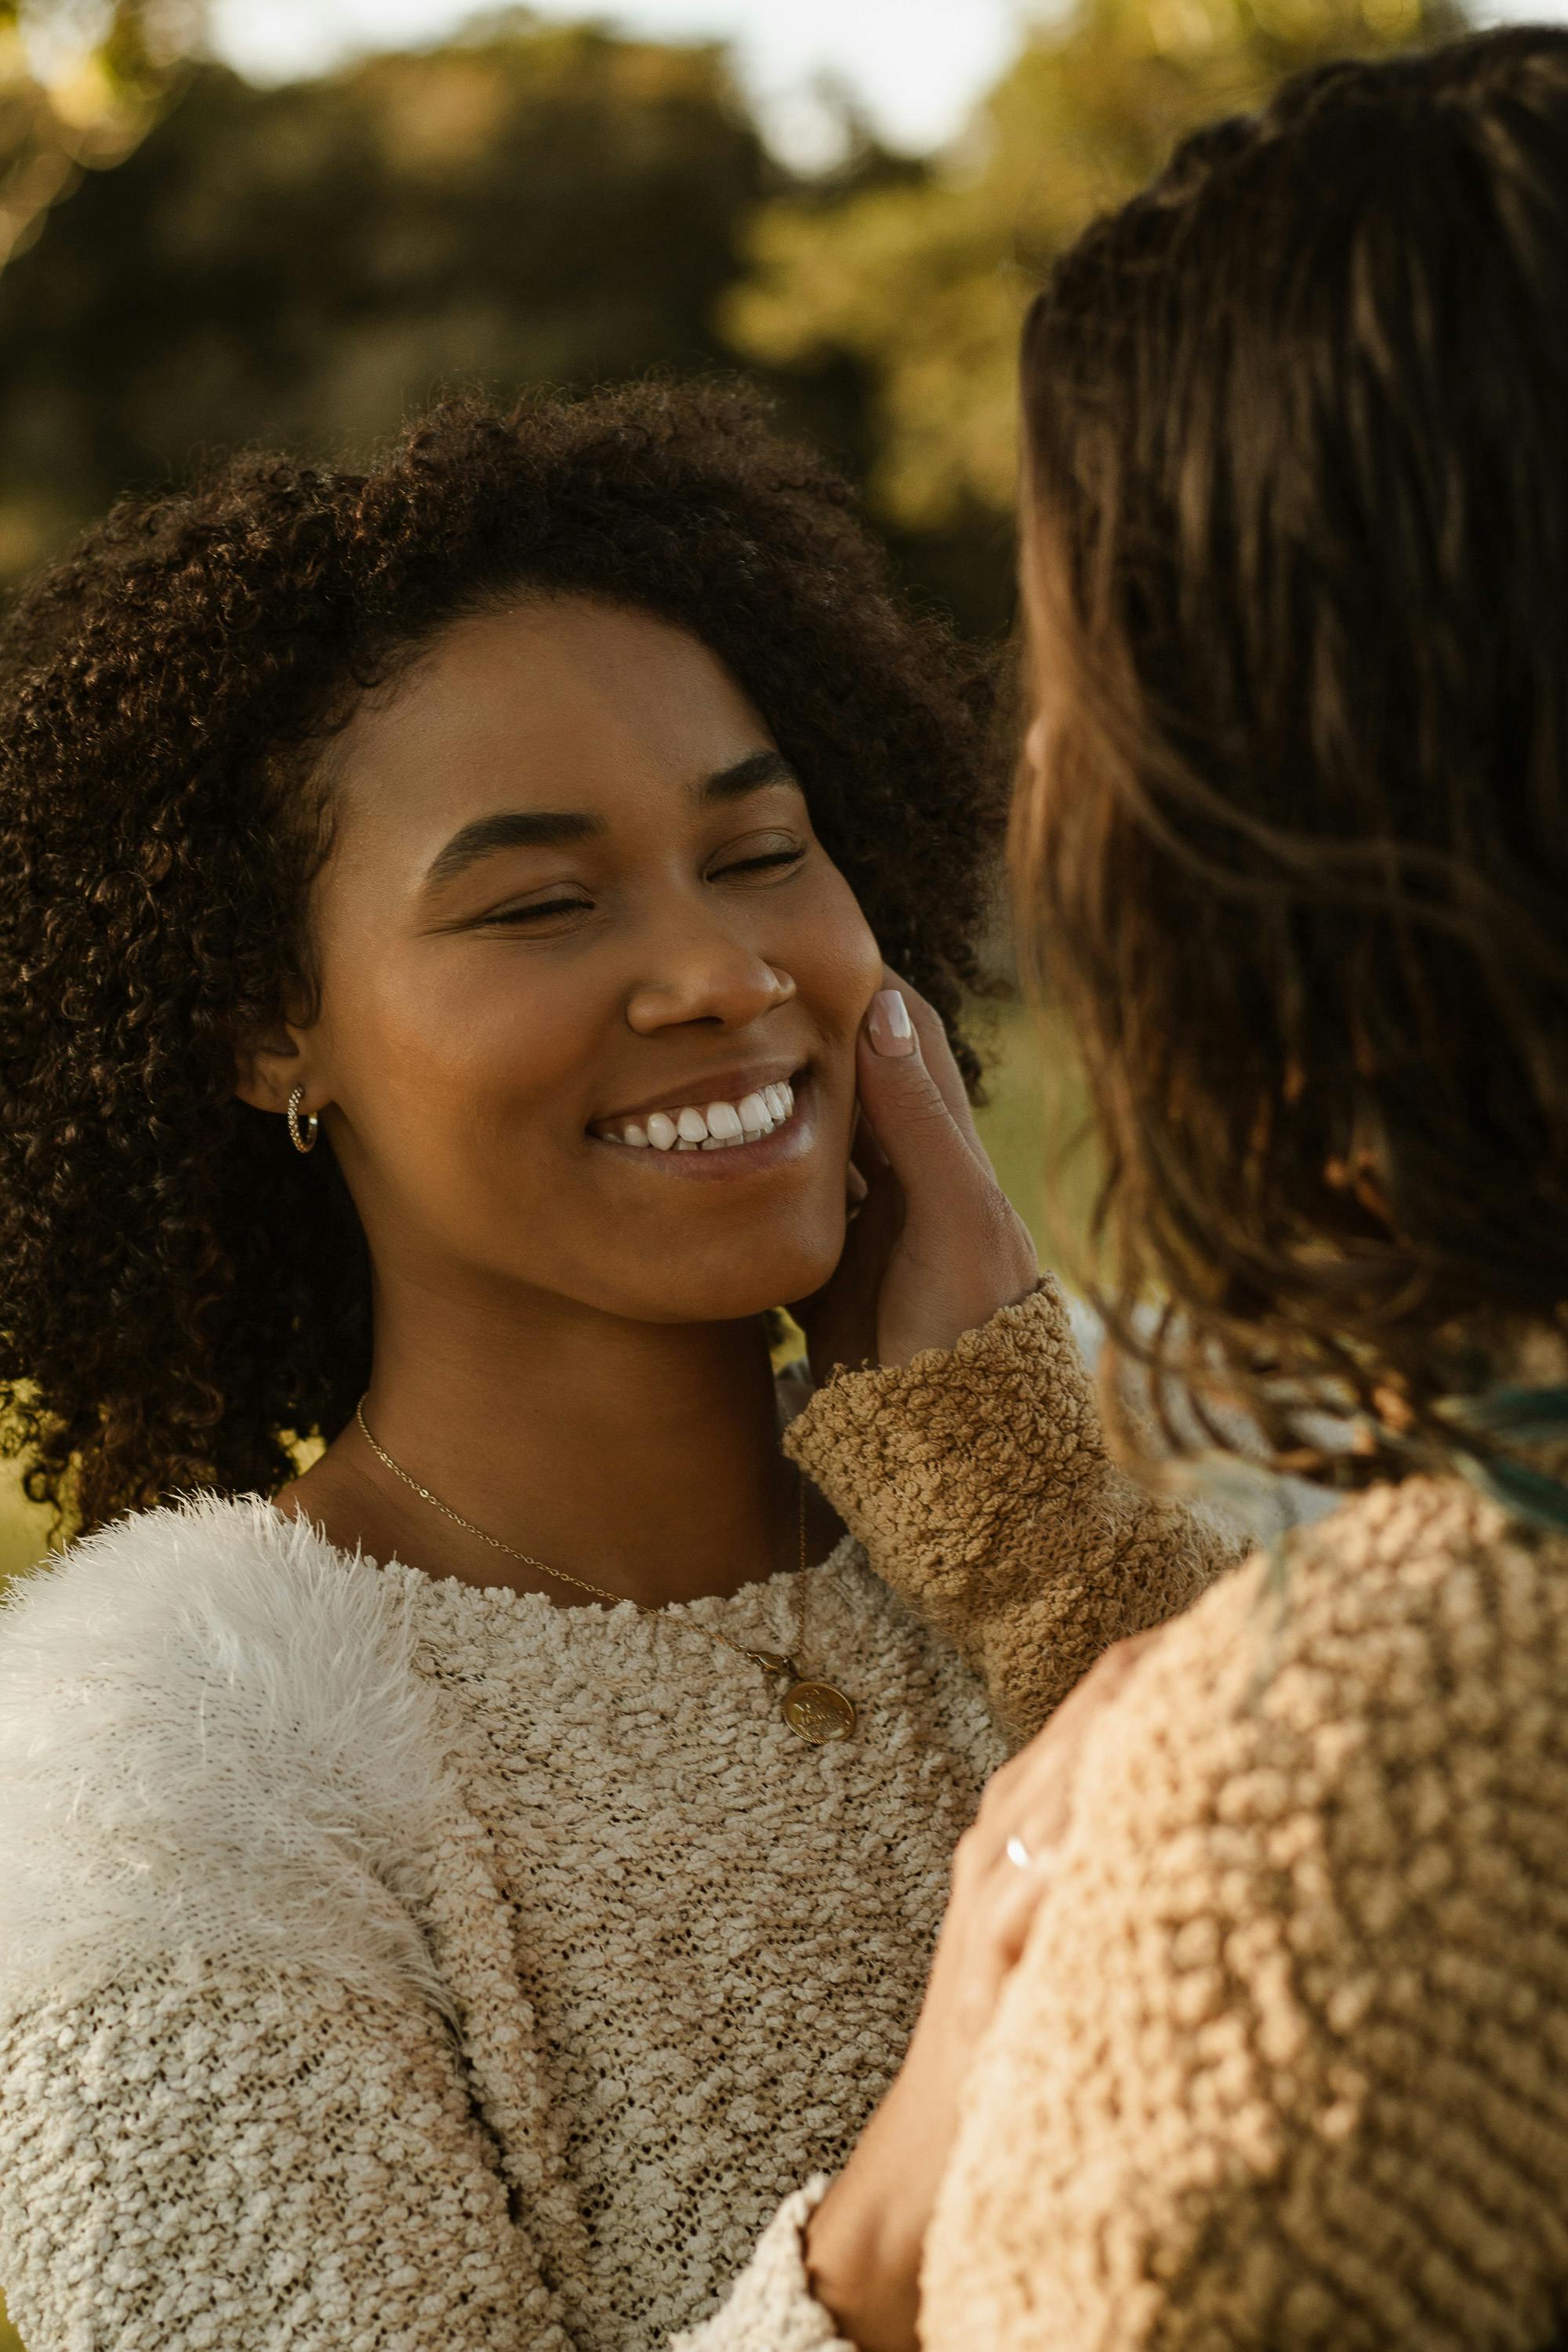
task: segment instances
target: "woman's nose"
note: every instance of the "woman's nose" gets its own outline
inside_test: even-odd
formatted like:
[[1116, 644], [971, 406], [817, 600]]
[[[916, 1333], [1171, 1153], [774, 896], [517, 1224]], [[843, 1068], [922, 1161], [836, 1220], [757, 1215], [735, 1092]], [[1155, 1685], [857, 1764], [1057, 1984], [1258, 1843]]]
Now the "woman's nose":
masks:
[[790, 1000], [796, 992], [793, 978], [753, 949], [717, 929], [693, 929], [689, 924], [684, 932], [663, 940], [658, 955], [627, 996], [627, 1023], [641, 1034], [668, 1026], [706, 1021], [726, 1028], [740, 1028]]

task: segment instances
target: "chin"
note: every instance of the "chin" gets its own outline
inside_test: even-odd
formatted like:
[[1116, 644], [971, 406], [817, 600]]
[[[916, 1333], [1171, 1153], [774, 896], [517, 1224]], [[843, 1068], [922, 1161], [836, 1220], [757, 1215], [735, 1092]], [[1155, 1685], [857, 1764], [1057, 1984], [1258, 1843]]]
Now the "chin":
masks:
[[732, 1256], [726, 1262], [681, 1266], [673, 1255], [637, 1286], [643, 1297], [636, 1307], [628, 1301], [625, 1310], [640, 1319], [687, 1324], [734, 1322], [809, 1297], [829, 1280], [842, 1254], [845, 1226], [840, 1217], [836, 1235], [786, 1248], [772, 1247], [738, 1265]]

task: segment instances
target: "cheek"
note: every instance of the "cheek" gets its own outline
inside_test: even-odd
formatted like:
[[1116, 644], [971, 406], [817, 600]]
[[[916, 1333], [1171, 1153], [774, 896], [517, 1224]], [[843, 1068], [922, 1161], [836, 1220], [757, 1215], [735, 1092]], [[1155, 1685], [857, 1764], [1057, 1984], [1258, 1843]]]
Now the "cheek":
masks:
[[821, 1021], [833, 1034], [853, 1036], [875, 992], [882, 983], [883, 960], [878, 941], [847, 879], [835, 868], [805, 930], [795, 977]]
[[379, 968], [363, 966], [328, 1002], [333, 1005], [332, 1039], [337, 1099], [374, 1155], [395, 1164], [419, 1156], [432, 1169], [472, 1160], [488, 1137], [554, 1136], [592, 1049], [593, 1007], [580, 981], [554, 985], [538, 971], [525, 975], [502, 949], [493, 957], [443, 952], [439, 942], [433, 952]]

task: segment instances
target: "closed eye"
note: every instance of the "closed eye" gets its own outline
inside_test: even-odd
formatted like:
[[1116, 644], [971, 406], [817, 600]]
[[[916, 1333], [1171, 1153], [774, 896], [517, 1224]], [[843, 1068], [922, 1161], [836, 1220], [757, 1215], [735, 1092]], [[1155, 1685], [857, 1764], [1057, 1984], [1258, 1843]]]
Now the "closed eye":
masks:
[[491, 922], [500, 924], [521, 925], [551, 916], [583, 911], [587, 908], [588, 902], [579, 898], [560, 898], [551, 901], [537, 901], [499, 911], [487, 919]]
[[[559, 898], [552, 900], [533, 901], [494, 913], [486, 919], [491, 924], [522, 928], [555, 917], [591, 910], [592, 901], [579, 898]], [[733, 862], [716, 870], [714, 879], [786, 867], [798, 864], [806, 853], [804, 846], [796, 845]]]
[[797, 863], [805, 855], [804, 849], [797, 847], [767, 854], [735, 862], [718, 870], [721, 876], [774, 868]]

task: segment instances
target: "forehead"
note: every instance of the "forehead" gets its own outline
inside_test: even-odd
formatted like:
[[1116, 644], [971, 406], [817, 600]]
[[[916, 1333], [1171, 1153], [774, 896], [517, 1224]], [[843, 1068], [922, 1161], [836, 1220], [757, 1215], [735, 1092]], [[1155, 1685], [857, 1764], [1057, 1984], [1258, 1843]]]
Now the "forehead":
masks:
[[373, 810], [379, 824], [446, 826], [499, 806], [590, 807], [613, 816], [619, 802], [628, 814], [653, 794], [674, 793], [773, 740], [759, 713], [717, 656], [689, 633], [652, 615], [580, 600], [534, 601], [452, 623], [387, 693], [369, 698], [338, 740], [333, 776], [346, 821]]

